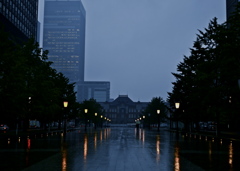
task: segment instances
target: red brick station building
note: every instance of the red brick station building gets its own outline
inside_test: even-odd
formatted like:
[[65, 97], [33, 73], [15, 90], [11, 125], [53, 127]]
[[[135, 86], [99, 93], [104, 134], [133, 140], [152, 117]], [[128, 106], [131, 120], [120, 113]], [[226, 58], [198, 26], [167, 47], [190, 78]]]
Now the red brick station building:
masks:
[[129, 95], [119, 95], [114, 101], [110, 102], [100, 102], [105, 111], [105, 116], [110, 119], [112, 124], [128, 124], [135, 123], [135, 120], [138, 119], [147, 106], [149, 102], [143, 102], [137, 101], [139, 102], [134, 102], [127, 96]]

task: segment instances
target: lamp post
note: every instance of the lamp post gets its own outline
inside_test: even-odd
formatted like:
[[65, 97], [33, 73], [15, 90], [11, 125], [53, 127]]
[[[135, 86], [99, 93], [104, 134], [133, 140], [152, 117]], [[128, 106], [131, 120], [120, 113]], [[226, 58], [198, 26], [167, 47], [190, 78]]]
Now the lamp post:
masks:
[[[238, 86], [240, 90], [240, 79], [238, 79]], [[238, 123], [238, 128], [240, 128]], [[240, 133], [240, 131], [238, 133]], [[239, 111], [239, 108], [238, 108]], [[239, 129], [238, 129], [239, 130]]]
[[94, 124], [96, 130], [97, 125], [96, 127], [97, 123], [97, 113], [95, 113], [95, 118], [96, 116], [95, 122], [95, 126]]
[[[66, 111], [64, 113], [64, 137], [66, 135], [67, 129], [66, 121], [67, 117], [67, 114], [65, 113]], [[68, 101], [64, 101], [63, 104], [65, 110], [68, 106]]]
[[145, 115], [143, 115], [143, 128], [145, 128]]
[[158, 118], [158, 132], [160, 128], [160, 110], [158, 108], [157, 112]]
[[238, 86], [240, 90], [240, 79], [238, 79]]
[[85, 131], [87, 131], [87, 117], [88, 109], [84, 109], [85, 117]]
[[149, 128], [150, 130], [151, 128], [151, 118], [150, 117], [151, 115], [152, 114], [148, 113], [148, 118], [149, 126], [148, 124]]
[[103, 115], [101, 115], [100, 117], [101, 125], [101, 129], [103, 126]]
[[31, 102], [32, 98], [31, 96], [29, 97], [28, 98], [28, 104], [29, 102], [28, 107], [28, 111], [26, 121], [26, 125], [25, 123], [24, 129], [26, 130], [30, 127], [30, 123], [29, 120], [31, 117], [31, 108], [32, 108], [31, 104], [32, 100]]
[[[180, 103], [178, 102], [175, 103], [175, 108], [178, 109], [179, 109], [180, 105]], [[177, 128], [177, 136], [178, 134], [178, 115], [177, 118], [177, 124], [176, 122], [177, 126], [176, 124]]]
[[180, 105], [179, 101], [178, 103], [177, 101], [175, 104], [176, 109], [179, 109]]
[[104, 123], [105, 123], [104, 127], [107, 127], [107, 119], [108, 118], [104, 117]]

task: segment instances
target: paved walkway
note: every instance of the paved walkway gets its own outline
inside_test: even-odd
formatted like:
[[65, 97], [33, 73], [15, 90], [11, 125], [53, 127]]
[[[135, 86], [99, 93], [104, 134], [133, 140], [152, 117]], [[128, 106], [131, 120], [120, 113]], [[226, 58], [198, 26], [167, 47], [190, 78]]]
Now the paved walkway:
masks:
[[[180, 171], [180, 159], [179, 150], [175, 138], [175, 134], [171, 134], [167, 131], [160, 131], [160, 133], [153, 131], [149, 131], [141, 129], [138, 130], [134, 128], [111, 128], [107, 129], [99, 130], [96, 133], [94, 130], [90, 131], [86, 134], [83, 131], [67, 133], [67, 137], [62, 146], [60, 152], [37, 163], [25, 169], [24, 171], [160, 171]], [[202, 171], [202, 169], [181, 156], [181, 169], [184, 171]], [[46, 149], [45, 150], [53, 151], [57, 149]]]
[[240, 165], [239, 161], [240, 155], [240, 142], [238, 138], [238, 133], [234, 139], [228, 137], [231, 135], [224, 135], [227, 137], [218, 138], [210, 136], [195, 134], [190, 135], [183, 134], [176, 137], [176, 133], [168, 130], [158, 130], [139, 129], [127, 127], [113, 127], [94, 130], [89, 128], [87, 132], [82, 129], [69, 132], [64, 137], [61, 131], [49, 134], [41, 134], [36, 136], [22, 137], [17, 139], [7, 138], [6, 137], [0, 138], [0, 171], [16, 171], [20, 170], [27, 171], [160, 171], [201, 171], [206, 170], [217, 171], [222, 170], [231, 171], [240, 170]]

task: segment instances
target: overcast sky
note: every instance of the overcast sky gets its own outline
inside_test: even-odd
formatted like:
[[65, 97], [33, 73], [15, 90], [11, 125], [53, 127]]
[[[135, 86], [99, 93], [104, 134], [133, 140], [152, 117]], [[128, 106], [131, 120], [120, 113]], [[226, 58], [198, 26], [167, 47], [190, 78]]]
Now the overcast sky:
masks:
[[[85, 65], [85, 81], [110, 81], [111, 85], [110, 96], [115, 99], [120, 95], [127, 95], [134, 101], [141, 101], [148, 102], [154, 97], [162, 97], [165, 101], [167, 97], [167, 92], [171, 92], [172, 88], [171, 82], [176, 81], [170, 72], [176, 72], [177, 64], [182, 60], [184, 55], [189, 55], [189, 48], [191, 48], [198, 32], [198, 29], [202, 30], [208, 26], [210, 20], [217, 16], [219, 24], [225, 22], [226, 16], [226, 0], [130, 0], [82, 0], [86, 11], [86, 42]], [[45, 0], [40, 0], [40, 6], [39, 15], [41, 15], [43, 9], [41, 3]]]

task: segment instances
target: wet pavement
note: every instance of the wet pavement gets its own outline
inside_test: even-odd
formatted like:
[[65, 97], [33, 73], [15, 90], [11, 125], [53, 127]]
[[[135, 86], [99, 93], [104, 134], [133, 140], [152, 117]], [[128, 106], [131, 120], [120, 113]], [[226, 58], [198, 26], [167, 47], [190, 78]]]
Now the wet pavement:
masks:
[[187, 135], [176, 136], [176, 134], [163, 129], [159, 131], [154, 130], [140, 129], [125, 127], [111, 127], [113, 128], [96, 129], [98, 130], [90, 129], [86, 132], [81, 129], [67, 133], [66, 137], [58, 133], [43, 135], [39, 137], [28, 137], [16, 140], [0, 140], [0, 170], [5, 171], [16, 171], [20, 170], [27, 171], [114, 171], [188, 171], [201, 171], [205, 170], [218, 171], [222, 170], [227, 171], [231, 171], [240, 170], [240, 166], [239, 162], [240, 156], [240, 146], [238, 141], [233, 141], [221, 139], [214, 139], [202, 136], [191, 136]]

